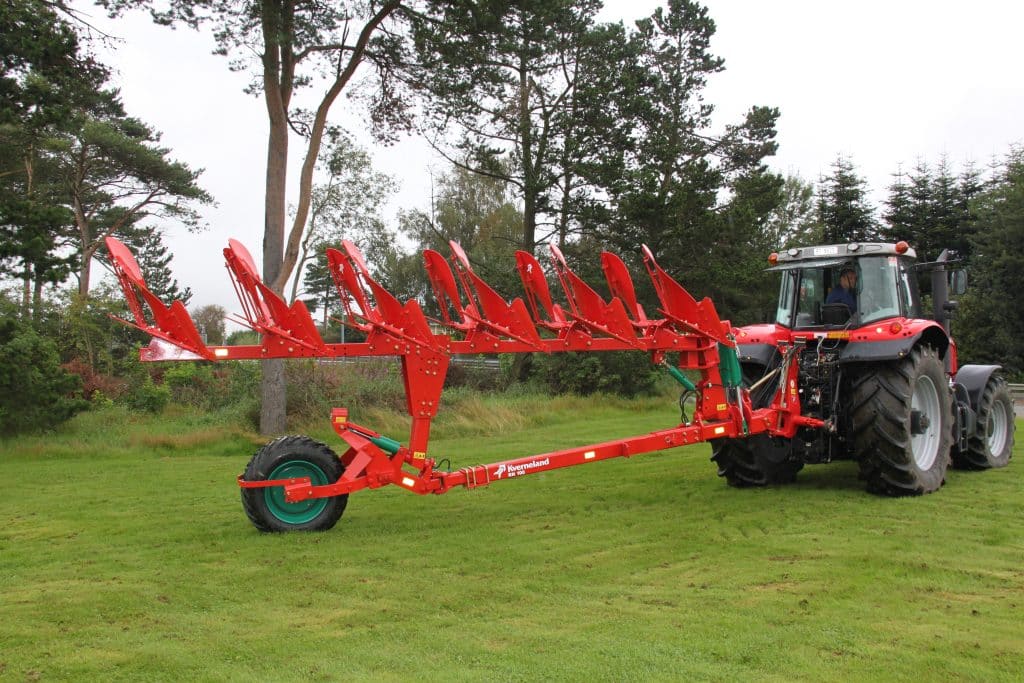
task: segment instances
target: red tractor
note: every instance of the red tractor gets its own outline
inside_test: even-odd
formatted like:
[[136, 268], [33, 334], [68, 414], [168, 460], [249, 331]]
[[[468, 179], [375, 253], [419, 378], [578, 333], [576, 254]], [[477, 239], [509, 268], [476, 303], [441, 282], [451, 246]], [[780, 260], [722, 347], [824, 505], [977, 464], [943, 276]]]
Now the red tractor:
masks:
[[[410, 429], [406, 444], [351, 421], [347, 408], [334, 408], [330, 423], [345, 447], [339, 455], [326, 445], [301, 436], [280, 437], [258, 450], [237, 480], [246, 514], [260, 531], [327, 530], [343, 515], [350, 492], [393, 485], [421, 495], [485, 486], [521, 476], [711, 441], [720, 474], [736, 486], [789, 482], [804, 464], [854, 457], [872, 490], [891, 495], [928, 493], [941, 486], [949, 462], [976, 469], [1006, 465], [1013, 446], [1013, 406], [997, 366], [957, 366], [955, 346], [947, 331], [954, 302], [948, 301], [946, 261], [916, 265], [907, 244], [854, 244], [793, 249], [775, 258], [772, 268], [783, 272], [776, 322], [738, 329], [720, 319], [710, 299], [697, 300], [642, 247], [642, 259], [659, 305], [650, 315], [639, 302], [630, 274], [620, 257], [605, 251], [600, 258], [610, 298], [600, 294], [574, 272], [556, 247], [551, 245], [551, 267], [546, 271], [531, 252], [516, 252], [516, 265], [526, 297], [507, 300], [477, 274], [463, 249], [453, 241], [450, 256], [425, 250], [424, 263], [441, 315], [429, 321], [417, 300], [401, 301], [374, 279], [357, 246], [348, 241], [327, 252], [327, 262], [349, 323], [365, 334], [365, 342], [327, 343], [302, 302], [287, 303], [261, 279], [253, 258], [241, 243], [231, 239], [223, 254], [241, 304], [242, 321], [259, 333], [260, 343], [241, 346], [207, 346], [180, 300], [167, 305], [150, 291], [135, 258], [120, 241], [106, 238], [110, 258], [129, 305], [133, 325], [154, 338], [139, 354], [142, 361], [193, 360], [219, 361], [293, 358], [398, 357], [406, 392]], [[632, 351], [648, 354], [696, 398], [692, 416], [659, 431], [447, 471], [429, 445], [431, 425], [440, 405], [445, 377], [453, 354], [558, 353]], [[931, 269], [934, 319], [923, 319], [915, 273]], [[564, 296], [557, 303], [549, 285], [556, 280]], [[953, 290], [962, 292], [962, 272], [956, 272]]]
[[[965, 272], [950, 269], [946, 251], [933, 263], [917, 263], [914, 250], [901, 241], [897, 244], [859, 243], [795, 248], [770, 256], [771, 270], [783, 275], [774, 322], [734, 329], [744, 378], [755, 408], [769, 405], [780, 392], [799, 402], [804, 415], [822, 420], [824, 428], [800, 428], [792, 439], [763, 434], [744, 439], [713, 441], [713, 456], [723, 477], [735, 487], [790, 482], [805, 464], [855, 459], [869, 490], [884, 495], [930, 494], [943, 484], [948, 464], [971, 470], [1006, 466], [1011, 455], [1014, 436], [1014, 407], [1008, 388], [996, 365], [958, 365], [956, 346], [948, 326], [957, 302], [949, 300], [950, 283], [955, 294], [964, 292]], [[920, 272], [931, 272], [932, 316], [925, 318], [917, 280]], [[796, 381], [785, 382], [791, 365], [797, 366]]]

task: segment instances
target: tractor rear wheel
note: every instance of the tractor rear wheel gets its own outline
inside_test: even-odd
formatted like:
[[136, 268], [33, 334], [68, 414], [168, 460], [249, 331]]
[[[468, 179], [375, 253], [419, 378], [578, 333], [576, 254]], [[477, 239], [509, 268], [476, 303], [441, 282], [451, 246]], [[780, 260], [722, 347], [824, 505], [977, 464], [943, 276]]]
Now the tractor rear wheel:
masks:
[[994, 376], [989, 379], [979, 400], [975, 433], [969, 437], [967, 452], [954, 454], [954, 461], [957, 466], [969, 469], [986, 469], [1006, 466], [1011, 456], [1014, 442], [1015, 414], [1012, 398], [1007, 383], [1002, 377]]
[[[248, 463], [243, 478], [247, 481], [259, 481], [308, 477], [314, 486], [337, 482], [345, 469], [338, 457], [327, 445], [303, 436], [286, 436], [271, 441], [258, 451]], [[263, 488], [241, 488], [242, 503], [248, 517], [256, 528], [265, 532], [302, 531], [325, 531], [333, 527], [342, 515], [347, 504], [347, 494], [326, 498], [314, 498], [294, 503], [286, 501], [283, 487], [275, 486]]]
[[737, 487], [761, 486], [775, 484], [792, 483], [804, 463], [789, 459], [790, 447], [773, 445], [771, 437], [761, 434], [744, 439], [721, 439], [712, 442], [712, 460], [718, 464], [718, 476], [725, 477], [729, 485]]
[[860, 462], [861, 477], [867, 480], [867, 489], [874, 493], [893, 496], [914, 495], [934, 492], [942, 486], [949, 462], [952, 437], [952, 403], [944, 367], [936, 352], [931, 347], [918, 347], [900, 361], [867, 368], [853, 377], [849, 404], [853, 449]]

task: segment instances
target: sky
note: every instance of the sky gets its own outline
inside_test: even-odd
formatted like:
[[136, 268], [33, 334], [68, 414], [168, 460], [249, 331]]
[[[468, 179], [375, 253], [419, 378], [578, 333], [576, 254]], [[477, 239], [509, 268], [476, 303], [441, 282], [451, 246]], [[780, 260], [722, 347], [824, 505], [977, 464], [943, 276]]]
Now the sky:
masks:
[[[900, 165], [909, 170], [919, 159], [933, 165], [944, 154], [955, 172], [971, 161], [982, 167], [1024, 141], [1024, 43], [1017, 34], [1024, 23], [1024, 3], [989, 0], [962, 2], [903, 0], [843, 2], [815, 0], [707, 0], [705, 4], [718, 27], [710, 50], [725, 59], [725, 71], [712, 77], [704, 99], [715, 106], [716, 126], [739, 122], [750, 105], [779, 107], [778, 152], [768, 163], [774, 170], [813, 181], [828, 173], [838, 154], [850, 158], [869, 185], [877, 206]], [[239, 310], [220, 252], [232, 236], [259, 255], [263, 228], [263, 194], [267, 122], [262, 100], [242, 93], [249, 77], [228, 71], [226, 59], [211, 54], [214, 42], [209, 34], [155, 26], [141, 13], [111, 21], [81, 0], [95, 25], [120, 40], [100, 56], [112, 68], [128, 112], [159, 130], [173, 157], [204, 171], [199, 183], [215, 197], [218, 206], [202, 209], [208, 231], [188, 235], [181, 226], [167, 226], [166, 240], [175, 255], [172, 267], [180, 285], [192, 287], [192, 307], [218, 303], [230, 312]], [[387, 148], [373, 143], [360, 116], [343, 110], [347, 102], [339, 98], [332, 120], [349, 128], [371, 151], [377, 168], [396, 177], [401, 185], [387, 211], [429, 207], [429, 175], [446, 169], [423, 142], [409, 138]], [[607, 0], [600, 19], [630, 24], [662, 3], [650, 0]], [[299, 159], [293, 158], [290, 187], [296, 187]]]

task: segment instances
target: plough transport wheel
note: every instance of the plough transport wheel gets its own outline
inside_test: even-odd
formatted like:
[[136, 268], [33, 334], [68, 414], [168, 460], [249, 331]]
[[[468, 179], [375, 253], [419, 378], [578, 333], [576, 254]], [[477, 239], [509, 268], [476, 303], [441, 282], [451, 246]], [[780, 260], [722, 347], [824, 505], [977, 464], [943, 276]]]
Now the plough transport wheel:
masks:
[[[259, 481], [308, 477], [313, 485], [324, 485], [334, 482], [342, 475], [344, 468], [337, 456], [327, 445], [303, 436], [286, 436], [271, 441], [259, 450], [248, 463], [244, 475], [245, 481]], [[241, 493], [242, 503], [248, 517], [258, 530], [268, 532], [297, 531], [325, 531], [331, 529], [341, 517], [347, 504], [347, 494], [326, 498], [314, 498], [294, 503], [286, 502], [283, 486], [272, 486], [264, 488], [242, 488]]]

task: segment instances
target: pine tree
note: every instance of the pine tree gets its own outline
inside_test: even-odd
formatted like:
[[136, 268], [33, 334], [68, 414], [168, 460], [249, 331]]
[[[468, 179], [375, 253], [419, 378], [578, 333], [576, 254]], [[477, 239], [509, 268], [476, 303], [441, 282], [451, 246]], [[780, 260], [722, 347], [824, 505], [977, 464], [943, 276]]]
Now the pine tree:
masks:
[[[426, 98], [425, 109], [434, 147], [460, 168], [501, 181], [515, 190], [523, 208], [518, 240], [520, 248], [530, 251], [556, 233], [564, 236], [569, 228], [561, 224], [578, 186], [578, 158], [588, 136], [583, 124], [593, 125], [594, 115], [606, 109], [607, 96], [600, 101], [581, 92], [590, 80], [588, 59], [598, 55], [608, 64], [611, 54], [624, 43], [620, 34], [607, 33], [594, 27], [594, 18], [601, 6], [596, 0], [546, 0], [542, 2], [511, 3], [503, 16], [485, 12], [501, 5], [492, 3], [469, 15], [451, 36], [452, 26], [422, 24], [418, 39], [418, 60], [424, 67], [416, 77]], [[596, 36], [604, 38], [600, 50], [591, 49]]]
[[166, 304], [177, 299], [187, 306], [193, 294], [190, 288], [180, 289], [178, 282], [173, 276], [170, 267], [173, 257], [164, 243], [162, 230], [158, 228], [134, 228], [125, 236], [125, 243], [131, 248], [142, 271], [145, 275], [148, 288]]
[[794, 246], [803, 246], [820, 243], [821, 238], [816, 229], [814, 195], [814, 186], [798, 175], [788, 175], [784, 180], [780, 192], [781, 199], [778, 205], [768, 213], [764, 220], [764, 227], [762, 234], [763, 246], [771, 252]]
[[110, 96], [101, 90], [109, 72], [92, 58], [71, 22], [78, 17], [62, 3], [33, 0], [8, 0], [0, 5], [0, 191], [0, 271], [23, 280], [22, 315], [30, 310], [39, 317], [43, 285], [64, 282], [73, 268], [74, 258], [61, 248], [73, 218], [52, 157], [62, 147], [67, 134], [75, 129], [76, 110], [102, 105]]
[[972, 163], [968, 162], [960, 174], [957, 181], [957, 206], [958, 222], [951, 247], [956, 250], [965, 266], [970, 264], [973, 251], [972, 237], [976, 228], [977, 216], [975, 209], [978, 197], [983, 193], [986, 187], [982, 172]]
[[888, 187], [889, 195], [885, 202], [886, 208], [882, 215], [885, 223], [881, 230], [881, 238], [889, 242], [895, 242], [903, 240], [911, 242], [914, 231], [911, 208], [910, 193], [901, 165], [895, 174], [893, 183]]
[[858, 175], [851, 159], [839, 156], [832, 165], [832, 173], [819, 181], [818, 218], [823, 227], [823, 235], [825, 243], [835, 243], [873, 241], [881, 238], [881, 232], [874, 215], [874, 210], [867, 200], [867, 182]]
[[319, 312], [324, 330], [328, 327], [330, 317], [340, 316], [342, 304], [338, 297], [333, 278], [330, 272], [325, 252], [320, 250], [312, 254], [304, 268], [302, 298], [312, 313]]
[[[620, 166], [600, 179], [610, 215], [595, 231], [597, 237], [642, 272], [637, 256], [639, 244], [648, 244], [660, 261], [679, 274], [681, 282], [697, 296], [712, 296], [722, 315], [742, 324], [758, 316], [761, 305], [748, 295], [754, 282], [763, 283], [763, 259], [767, 257], [771, 214], [783, 201], [784, 179], [768, 171], [763, 160], [774, 153], [778, 109], [753, 105], [739, 122], [723, 126], [717, 135], [712, 122], [714, 107], [706, 102], [704, 92], [710, 78], [724, 69], [724, 61], [709, 49], [716, 27], [705, 6], [686, 0], [673, 0], [637, 23], [634, 86], [629, 98], [616, 105], [623, 114], [624, 137], [629, 141], [621, 152]], [[653, 289], [645, 279], [637, 279], [637, 295], [651, 311], [656, 305]]]
[[967, 164], [959, 176], [955, 175], [947, 159], [943, 156], [933, 170], [923, 159], [917, 161], [913, 170], [908, 174], [898, 171], [894, 182], [889, 188], [889, 196], [886, 202], [884, 236], [888, 241], [906, 240], [913, 246], [921, 260], [935, 259], [945, 249], [953, 250], [964, 263], [969, 261], [972, 249], [971, 237], [974, 227], [975, 215], [972, 201], [986, 189], [981, 172], [972, 164]]
[[1024, 308], [1020, 306], [1019, 295], [1024, 278], [1024, 149], [1016, 148], [1008, 154], [1003, 168], [990, 188], [978, 195], [972, 206], [977, 215], [972, 243], [972, 282], [970, 292], [963, 299], [963, 314], [955, 330], [962, 347], [962, 356], [974, 362], [1002, 364], [1009, 373], [1020, 376], [1024, 371]]
[[926, 246], [923, 253], [918, 255], [931, 260], [937, 258], [943, 249], [958, 251], [957, 244], [960, 239], [966, 246], [969, 237], [964, 233], [959, 207], [959, 190], [956, 179], [951, 170], [947, 158], [943, 156], [936, 167], [933, 179]]

